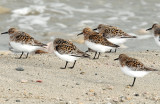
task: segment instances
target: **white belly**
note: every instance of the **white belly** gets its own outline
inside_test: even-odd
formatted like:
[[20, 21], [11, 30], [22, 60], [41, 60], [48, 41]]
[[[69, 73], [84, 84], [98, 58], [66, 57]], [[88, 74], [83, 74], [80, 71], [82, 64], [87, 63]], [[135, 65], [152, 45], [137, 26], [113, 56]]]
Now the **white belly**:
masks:
[[124, 43], [128, 40], [124, 38], [108, 38], [108, 41], [112, 42], [111, 43], [119, 45]]
[[102, 44], [97, 44], [92, 42], [86, 41], [85, 40], [85, 44], [88, 45], [86, 46], [93, 50], [99, 52], [105, 52], [111, 50], [109, 49], [113, 49], [113, 47], [101, 45]]
[[26, 52], [32, 52], [37, 50], [41, 48], [42, 47], [36, 46], [32, 46], [27, 44], [23, 44], [15, 42], [10, 42], [11, 48], [12, 46], [15, 50], [19, 51], [23, 52], [21, 51]]
[[56, 51], [53, 52], [61, 59], [66, 61], [73, 62], [79, 58], [79, 57], [72, 56], [67, 54], [60, 54]]
[[126, 67], [121, 67], [122, 72], [123, 72], [127, 75], [131, 76], [132, 77], [142, 77], [148, 74], [150, 72], [146, 71], [132, 71], [129, 67], [125, 66]]
[[160, 46], [159, 36], [155, 37], [154, 37], [156, 44]]

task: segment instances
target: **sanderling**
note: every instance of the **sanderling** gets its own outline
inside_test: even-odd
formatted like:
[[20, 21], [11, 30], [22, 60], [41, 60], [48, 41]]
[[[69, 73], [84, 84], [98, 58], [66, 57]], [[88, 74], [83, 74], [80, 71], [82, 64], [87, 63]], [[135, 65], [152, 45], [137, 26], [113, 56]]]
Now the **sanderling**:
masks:
[[[85, 28], [84, 27], [83, 32], [79, 33], [79, 35], [85, 33], [87, 33], [89, 35], [102, 35], [100, 34], [99, 33], [94, 31], [90, 28]], [[88, 49], [88, 50], [84, 52], [93, 52], [95, 51], [89, 48]]]
[[153, 30], [154, 34], [154, 37], [156, 44], [160, 46], [160, 25], [156, 24], [153, 24], [151, 28], [150, 28], [145, 31], [152, 30]]
[[154, 71], [158, 71], [158, 70], [147, 67], [141, 62], [138, 60], [134, 58], [130, 57], [125, 54], [120, 54], [118, 58], [114, 59], [115, 60], [119, 60], [121, 67], [122, 72], [123, 72], [127, 75], [132, 76], [130, 77], [134, 77], [134, 79], [132, 85], [129, 86], [134, 86], [135, 81], [137, 77], [142, 77], [148, 74], [149, 72]]
[[[99, 58], [100, 52], [105, 52], [109, 50], [114, 48], [118, 48], [119, 46], [110, 42], [105, 38], [101, 35], [96, 35], [98, 34], [94, 35], [91, 35], [92, 32], [93, 34], [93, 30], [89, 28], [85, 28], [84, 27], [83, 32], [85, 43], [89, 48], [95, 51], [95, 55], [93, 59], [97, 59]], [[97, 51], [99, 53], [97, 58], [96, 57]], [[76, 36], [83, 34], [81, 33]]]
[[20, 59], [22, 56], [24, 52], [28, 52], [27, 53], [26, 59], [27, 58], [29, 53], [37, 50], [43, 48], [41, 47], [47, 46], [47, 45], [40, 42], [36, 40], [28, 34], [24, 32], [20, 31], [18, 31], [18, 30], [14, 28], [11, 28], [7, 31], [9, 32], [4, 32], [0, 34], [8, 34], [10, 35], [10, 39], [9, 43], [13, 49], [17, 50], [18, 51], [22, 52], [22, 53], [18, 59]]
[[132, 36], [126, 33], [120, 29], [114, 26], [101, 24], [99, 25], [98, 26], [98, 27], [92, 30], [97, 30], [97, 28], [100, 34], [103, 34], [104, 37], [108, 39], [108, 41], [109, 41], [113, 43], [118, 45], [122, 44], [126, 42], [128, 38], [136, 38], [136, 36]]
[[62, 39], [58, 38], [56, 39], [55, 39], [53, 43], [54, 49], [54, 53], [61, 59], [66, 61], [65, 67], [61, 67], [61, 69], [65, 69], [67, 66], [68, 62], [74, 62], [73, 66], [68, 68], [72, 68], [70, 69], [74, 68], [76, 61], [79, 57], [89, 57], [89, 55], [84, 52], [80, 51], [73, 43], [67, 40]]

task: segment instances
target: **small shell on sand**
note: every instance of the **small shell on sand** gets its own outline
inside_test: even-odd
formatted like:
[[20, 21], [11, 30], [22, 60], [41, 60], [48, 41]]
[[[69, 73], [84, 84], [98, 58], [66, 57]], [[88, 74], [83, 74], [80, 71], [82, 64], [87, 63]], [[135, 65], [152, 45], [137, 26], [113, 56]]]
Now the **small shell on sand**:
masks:
[[23, 83], [27, 83], [29, 81], [25, 79], [21, 79], [20, 82]]
[[94, 90], [92, 89], [90, 89], [89, 92], [94, 92]]

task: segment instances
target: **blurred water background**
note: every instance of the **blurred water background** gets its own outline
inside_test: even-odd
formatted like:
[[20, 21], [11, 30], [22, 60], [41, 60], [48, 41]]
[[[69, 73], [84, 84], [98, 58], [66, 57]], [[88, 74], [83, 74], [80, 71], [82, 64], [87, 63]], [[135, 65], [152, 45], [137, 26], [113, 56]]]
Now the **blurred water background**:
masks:
[[[76, 35], [81, 32], [84, 27], [89, 27], [94, 28], [98, 26], [98, 24], [107, 24], [115, 26], [123, 30], [129, 34], [136, 35], [140, 38], [136, 39], [132, 39], [128, 41], [125, 45], [128, 47], [127, 50], [137, 51], [142, 50], [157, 50], [160, 48], [155, 43], [153, 38], [153, 34], [144, 30], [150, 28], [153, 23], [159, 23], [160, 17], [160, 0], [0, 0], [0, 32], [6, 32], [10, 27], [14, 27], [20, 29], [18, 30], [24, 31], [28, 33], [38, 40], [42, 41], [43, 43], [47, 43], [53, 40], [53, 38], [58, 37], [69, 39], [75, 42], [81, 49], [85, 50], [86, 48], [84, 44], [79, 44], [83, 38], [83, 36], [77, 37]], [[8, 50], [8, 46], [9, 36], [7, 35], [0, 35], [0, 50]]]

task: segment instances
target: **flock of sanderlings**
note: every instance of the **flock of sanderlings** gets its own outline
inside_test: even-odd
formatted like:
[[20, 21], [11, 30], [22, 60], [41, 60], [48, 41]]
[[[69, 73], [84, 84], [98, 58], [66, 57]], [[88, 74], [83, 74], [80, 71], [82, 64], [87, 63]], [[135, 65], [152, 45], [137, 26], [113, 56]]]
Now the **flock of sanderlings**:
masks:
[[[54, 53], [61, 59], [66, 61], [65, 67], [61, 67], [61, 69], [65, 69], [67, 66], [68, 62], [74, 62], [73, 66], [69, 67], [70, 69], [74, 68], [77, 59], [81, 57], [86, 57], [86, 58], [90, 57], [90, 55], [86, 53], [90, 50], [94, 50], [95, 54], [93, 59], [99, 59], [100, 54], [115, 49], [115, 53], [118, 47], [120, 47], [119, 45], [125, 42], [129, 38], [136, 38], [136, 36], [132, 36], [124, 32], [120, 29], [114, 26], [101, 24], [96, 28], [94, 29], [88, 28], [84, 28], [82, 32], [77, 35], [77, 36], [83, 34], [84, 36], [85, 44], [88, 48], [89, 49], [85, 52], [84, 52], [78, 49], [71, 41], [59, 38], [56, 38], [53, 42], [54, 49]], [[36, 40], [28, 34], [24, 32], [18, 30], [14, 28], [10, 28], [7, 32], [0, 33], [3, 34], [8, 34], [10, 35], [10, 39], [9, 43], [12, 48], [22, 53], [18, 59], [21, 59], [25, 51], [27, 53], [26, 58], [27, 58], [29, 53], [37, 50], [42, 48], [43, 47], [48, 46]], [[121, 66], [121, 70], [126, 74], [130, 76], [134, 77], [133, 83], [129, 86], [134, 86], [135, 81], [137, 77], [142, 77], [152, 71], [158, 71], [158, 70], [147, 67], [141, 62], [138, 60], [134, 58], [130, 57], [125, 54], [120, 54], [118, 58], [114, 59], [115, 60], [119, 60]], [[153, 26], [145, 31], [152, 30], [154, 31], [154, 37], [156, 42], [160, 47], [160, 25], [156, 24], [153, 24]], [[94, 30], [99, 30], [97, 31]]]

